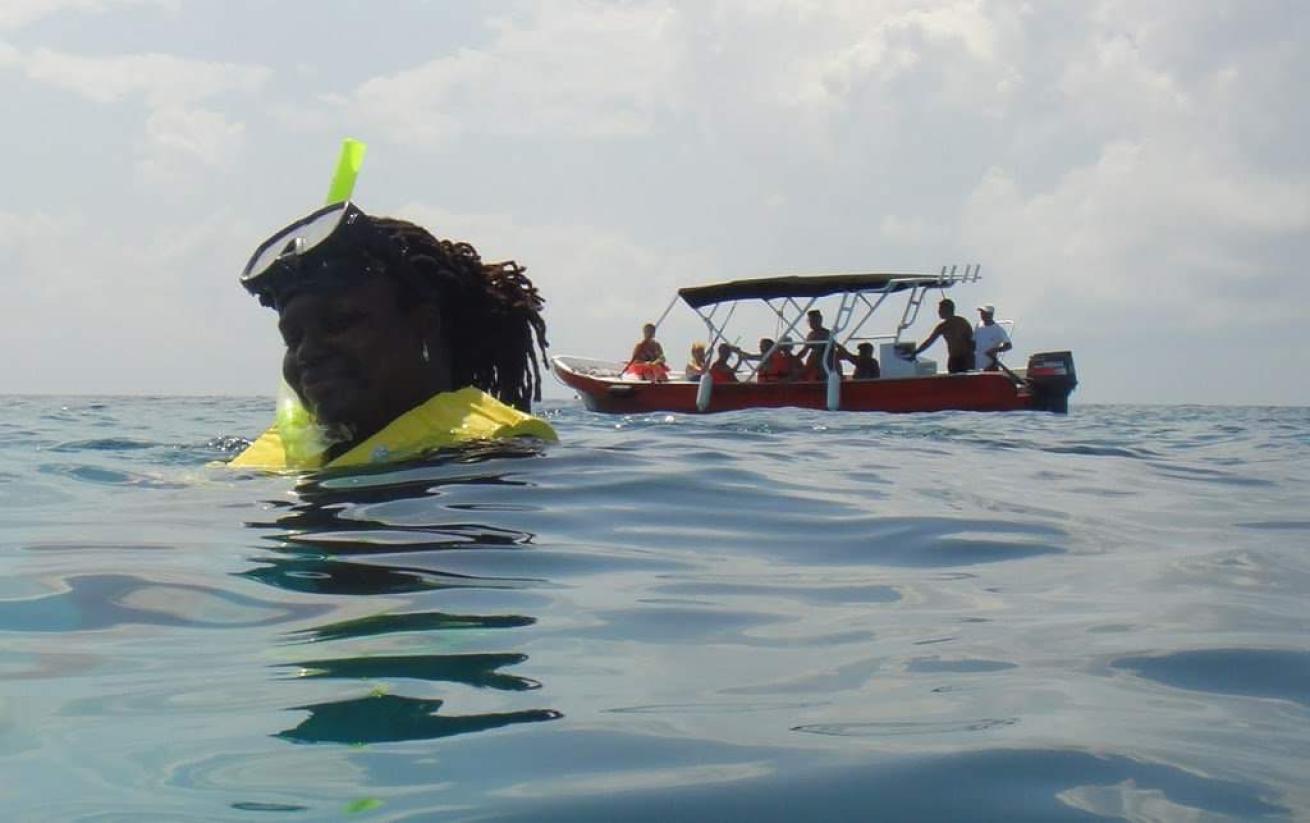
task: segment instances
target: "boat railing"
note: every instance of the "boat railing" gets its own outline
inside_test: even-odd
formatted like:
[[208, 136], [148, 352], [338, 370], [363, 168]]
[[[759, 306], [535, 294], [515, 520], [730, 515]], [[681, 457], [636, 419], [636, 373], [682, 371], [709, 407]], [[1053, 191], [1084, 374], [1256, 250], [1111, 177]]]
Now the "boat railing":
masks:
[[607, 360], [569, 355], [557, 355], [552, 359], [558, 364], [576, 373], [599, 378], [618, 378], [621, 374], [625, 364], [619, 361]]

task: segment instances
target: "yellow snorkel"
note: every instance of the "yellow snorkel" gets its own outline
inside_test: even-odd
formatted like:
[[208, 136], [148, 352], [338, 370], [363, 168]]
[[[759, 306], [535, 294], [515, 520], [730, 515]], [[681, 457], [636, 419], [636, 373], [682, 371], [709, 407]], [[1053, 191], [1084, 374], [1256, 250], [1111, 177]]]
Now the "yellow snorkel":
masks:
[[[285, 450], [287, 466], [315, 467], [321, 464], [322, 456], [334, 440], [317, 421], [283, 377], [280, 381], [275, 420]], [[362, 141], [346, 138], [343, 142], [335, 171], [328, 190], [325, 206], [351, 199], [367, 146]]]

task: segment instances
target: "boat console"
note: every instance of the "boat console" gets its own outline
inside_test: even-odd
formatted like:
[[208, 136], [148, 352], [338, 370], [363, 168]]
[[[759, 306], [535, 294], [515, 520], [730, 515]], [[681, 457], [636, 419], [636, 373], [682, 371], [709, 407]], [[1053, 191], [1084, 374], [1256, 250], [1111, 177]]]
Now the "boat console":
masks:
[[914, 341], [899, 341], [880, 343], [879, 358], [882, 378], [893, 378], [932, 375], [937, 373], [937, 365], [935, 360], [927, 358], [910, 359], [916, 347]]

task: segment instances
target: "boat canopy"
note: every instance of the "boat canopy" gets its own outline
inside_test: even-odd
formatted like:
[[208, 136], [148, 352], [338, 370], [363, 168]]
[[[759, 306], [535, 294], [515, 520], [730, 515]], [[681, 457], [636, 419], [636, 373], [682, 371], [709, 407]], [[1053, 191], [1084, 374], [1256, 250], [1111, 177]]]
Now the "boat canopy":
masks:
[[679, 297], [693, 308], [727, 302], [752, 299], [797, 298], [803, 297], [814, 298], [840, 293], [875, 292], [891, 293], [918, 287], [947, 288], [960, 280], [954, 274], [911, 274], [877, 273], [821, 275], [792, 275], [731, 281], [700, 286], [682, 288], [678, 292]]

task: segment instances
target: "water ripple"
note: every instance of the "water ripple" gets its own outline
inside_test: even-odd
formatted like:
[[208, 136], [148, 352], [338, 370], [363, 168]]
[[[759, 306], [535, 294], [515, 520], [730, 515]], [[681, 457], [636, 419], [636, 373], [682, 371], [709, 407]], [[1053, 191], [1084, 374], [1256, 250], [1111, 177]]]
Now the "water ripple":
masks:
[[6, 771], [6, 814], [24, 820], [302, 818], [606, 820], [735, 819], [1298, 819], [1310, 815], [1303, 754], [1310, 745], [1305, 491], [1310, 485], [1310, 410], [1079, 406], [1071, 415], [883, 415], [787, 410], [614, 418], [559, 404], [547, 409], [562, 442], [477, 446], [398, 466], [279, 477], [211, 468], [268, 424], [269, 400], [221, 398], [14, 398], [0, 404], [0, 634], [0, 755]]

